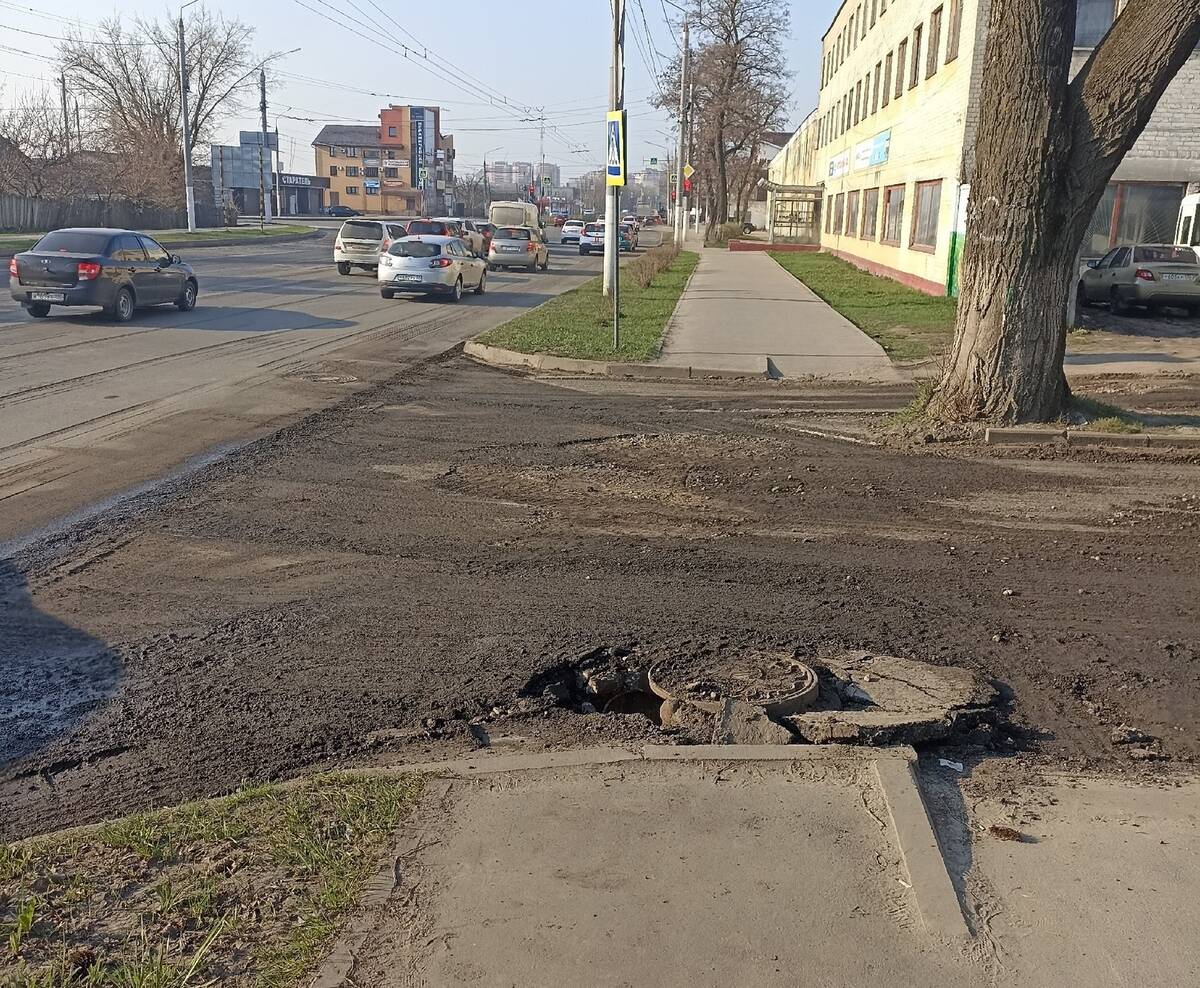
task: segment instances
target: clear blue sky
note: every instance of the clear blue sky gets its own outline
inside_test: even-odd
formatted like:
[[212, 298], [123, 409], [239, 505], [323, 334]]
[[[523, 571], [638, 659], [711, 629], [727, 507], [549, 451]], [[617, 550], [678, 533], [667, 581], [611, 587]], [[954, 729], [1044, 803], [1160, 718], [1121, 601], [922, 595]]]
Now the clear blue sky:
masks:
[[[330, 86], [331, 82], [403, 97], [392, 101], [443, 107], [443, 130], [455, 133], [459, 173], [478, 169], [484, 159], [536, 160], [539, 142], [537, 125], [481, 96], [477, 80], [516, 103], [542, 107], [558, 131], [547, 135], [545, 156], [569, 177], [598, 166], [603, 150], [603, 113], [607, 96], [609, 0], [542, 0], [527, 7], [534, 16], [513, 13], [513, 7], [490, 0], [435, 1], [373, 0], [200, 0], [256, 27], [258, 53], [303, 49], [275, 63], [282, 73], [309, 76], [315, 83], [281, 74], [270, 95], [272, 125], [276, 113], [315, 120], [279, 119], [285, 168], [312, 172], [311, 141], [324, 121], [373, 123], [383, 99]], [[0, 104], [9, 105], [21, 94], [42, 88], [54, 69], [44, 58], [54, 54], [55, 40], [3, 30], [8, 27], [57, 36], [65, 30], [64, 20], [78, 18], [84, 28], [120, 9], [122, 16], [173, 16], [179, 4], [148, 0], [86, 2], [67, 0], [30, 10], [36, 0], [0, 0]], [[630, 114], [631, 167], [638, 168], [643, 157], [664, 156], [671, 141], [667, 116], [645, 103], [654, 86], [648, 63], [664, 62], [677, 50], [664, 16], [673, 9], [661, 0], [628, 0], [626, 103]], [[816, 103], [820, 42], [840, 0], [789, 0], [793, 27], [784, 47], [794, 76], [789, 124], [796, 125]], [[355, 18], [384, 25], [393, 45], [428, 46], [428, 58], [405, 58], [353, 33]], [[228, 124], [222, 139], [236, 138], [236, 130], [256, 128], [256, 106], [246, 106]], [[640, 51], [634, 35], [643, 40], [648, 27], [656, 53]], [[444, 65], [444, 59], [465, 70], [474, 80]], [[388, 23], [380, 8], [397, 23]]]

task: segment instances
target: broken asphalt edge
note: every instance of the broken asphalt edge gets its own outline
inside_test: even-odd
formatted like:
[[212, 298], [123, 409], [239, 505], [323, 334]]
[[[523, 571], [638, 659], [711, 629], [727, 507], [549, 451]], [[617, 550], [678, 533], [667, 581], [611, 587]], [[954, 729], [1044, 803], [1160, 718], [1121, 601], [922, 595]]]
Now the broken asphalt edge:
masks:
[[1063, 429], [1010, 428], [987, 428], [984, 441], [989, 445], [1033, 445], [1052, 444], [1082, 447], [1114, 446], [1126, 448], [1200, 448], [1200, 433], [1184, 435], [1161, 433], [1108, 433]]
[[848, 745], [648, 745], [637, 749], [608, 746], [529, 754], [486, 754], [450, 760], [355, 770], [365, 775], [391, 777], [421, 773], [439, 781], [427, 786], [417, 810], [398, 827], [395, 838], [359, 897], [351, 917], [309, 983], [310, 988], [351, 988], [356, 957], [380, 912], [403, 880], [401, 862], [424, 846], [428, 838], [420, 828], [421, 810], [433, 803], [444, 804], [455, 779], [633, 763], [762, 762], [852, 762], [872, 765], [892, 823], [893, 833], [924, 927], [935, 941], [957, 946], [972, 940], [930, 820], [916, 775], [916, 754], [911, 747], [876, 748]]

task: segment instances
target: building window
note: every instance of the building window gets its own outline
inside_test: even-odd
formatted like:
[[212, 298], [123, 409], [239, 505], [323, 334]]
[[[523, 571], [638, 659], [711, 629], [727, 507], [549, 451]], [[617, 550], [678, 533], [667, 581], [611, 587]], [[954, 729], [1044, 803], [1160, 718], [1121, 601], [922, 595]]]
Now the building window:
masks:
[[881, 17], [885, 12], [886, 14], [888, 0], [881, 0], [880, 5], [880, 13]]
[[905, 185], [890, 186], [885, 190], [884, 213], [884, 223], [882, 243], [899, 246], [901, 241], [905, 191]]
[[844, 220], [845, 198], [844, 193], [840, 193], [836, 196], [835, 205], [833, 232], [835, 236], [841, 236], [844, 230]]
[[866, 38], [867, 28], [864, 5], [860, 5], [859, 10], [860, 37]]
[[855, 14], [852, 13], [850, 17], [849, 26], [849, 39], [852, 47], [856, 47], [857, 43], [857, 33], [855, 29], [856, 25]]
[[890, 51], [886, 56], [884, 66], [884, 73], [882, 87], [882, 107], [888, 107], [891, 97], [891, 92], [893, 65], [893, 55]]
[[393, 138], [397, 137], [397, 130], [396, 126], [388, 126], [388, 134], [389, 138]]
[[923, 31], [922, 25], [918, 25], [914, 30], [912, 38], [913, 42], [909, 88], [913, 88], [918, 84], [920, 76], [921, 52], [921, 47]]
[[859, 228], [859, 215], [860, 193], [857, 191], [851, 191], [847, 197], [847, 208], [845, 232], [847, 236], [857, 236]]
[[948, 63], [956, 59], [959, 53], [959, 41], [961, 32], [962, 10], [963, 0], [950, 0], [949, 19], [947, 25], [946, 54], [946, 62]]
[[1076, 11], [1076, 22], [1074, 46], [1078, 48], [1093, 48], [1097, 46], [1114, 23], [1117, 11], [1117, 0], [1077, 0]]
[[329, 147], [329, 158], [337, 158], [337, 151], [336, 147]]
[[864, 190], [862, 194], [862, 224], [861, 235], [863, 239], [875, 240], [877, 236], [879, 204], [879, 188]]
[[365, 191], [366, 195], [370, 196], [379, 194], [378, 186], [374, 184], [367, 184], [365, 187]]
[[348, 185], [345, 190], [346, 195], [355, 195], [359, 194], [359, 187], [355, 185]]
[[910, 248], [932, 252], [936, 249], [942, 180], [916, 183]]
[[882, 62], [877, 62], [874, 72], [874, 79], [871, 114], [874, 115], [878, 111], [879, 107], [881, 91], [882, 67]]
[[363, 172], [363, 176], [369, 178], [379, 178], [379, 167], [364, 167]]
[[825, 234], [832, 234], [832, 221], [834, 209], [834, 199], [832, 195], [827, 198], [825, 217]]
[[854, 107], [853, 124], [857, 124], [860, 120], [862, 116], [861, 112], [862, 96], [862, 83], [861, 81], [856, 84], [855, 92]]
[[878, 13], [879, 0], [872, 0], [870, 23], [871, 27], [874, 27], [877, 19]]
[[331, 177], [336, 177], [338, 173], [338, 166], [329, 166], [329, 173]]
[[345, 175], [348, 177], [358, 177], [360, 173], [359, 167], [355, 166], [347, 166], [345, 169]]
[[903, 95], [904, 89], [904, 83], [907, 64], [907, 56], [908, 44], [907, 39], [901, 41], [897, 49], [896, 70], [896, 81], [894, 95], [898, 99]]
[[358, 153], [358, 149], [354, 147], [343, 147], [343, 153], [348, 157], [357, 157]]
[[383, 174], [385, 178], [392, 179], [398, 178], [398, 168], [394, 167], [385, 167], [383, 170]]
[[939, 6], [930, 14], [928, 45], [926, 61], [926, 78], [932, 77], [936, 73], [939, 66], [941, 28], [943, 15], [943, 7]]

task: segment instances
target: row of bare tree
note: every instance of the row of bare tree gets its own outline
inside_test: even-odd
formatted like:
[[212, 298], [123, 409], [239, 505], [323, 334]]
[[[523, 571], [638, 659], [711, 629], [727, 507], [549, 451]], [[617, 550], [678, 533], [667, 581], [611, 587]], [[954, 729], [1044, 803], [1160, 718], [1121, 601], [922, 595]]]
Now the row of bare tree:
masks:
[[[779, 127], [789, 112], [791, 74], [786, 67], [784, 43], [789, 31], [789, 7], [783, 0], [690, 0], [684, 5], [694, 45], [689, 82], [690, 108], [690, 163], [698, 172], [693, 181], [704, 204], [709, 232], [726, 220], [743, 218], [761, 172], [759, 157], [764, 134]], [[675, 115], [678, 108], [681, 60], [678, 54], [663, 76], [655, 104]]]
[[[177, 22], [137, 18], [126, 24], [119, 16], [102, 22], [97, 31], [86, 36], [73, 30], [59, 46], [56, 76], [65, 77], [67, 97], [56, 89], [23, 95], [0, 114], [0, 192], [39, 198], [121, 198], [167, 206], [182, 203], [182, 123]], [[202, 7], [190, 8], [185, 25], [189, 112], [194, 147], [211, 140], [222, 120], [239, 109], [253, 84], [259, 64], [252, 52], [254, 30], [240, 21]]]

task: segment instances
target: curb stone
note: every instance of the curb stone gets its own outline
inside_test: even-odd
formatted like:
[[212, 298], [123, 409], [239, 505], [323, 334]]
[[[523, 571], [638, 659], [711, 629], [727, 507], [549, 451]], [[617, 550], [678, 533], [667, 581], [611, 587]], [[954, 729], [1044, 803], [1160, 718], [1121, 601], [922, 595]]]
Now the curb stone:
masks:
[[529, 354], [468, 340], [463, 349], [464, 354], [481, 363], [507, 370], [524, 370], [536, 373], [553, 373], [642, 380], [697, 380], [717, 378], [724, 379], [770, 379], [766, 359], [761, 371], [753, 371], [713, 368], [668, 366], [651, 363], [631, 363], [576, 359], [543, 354]]
[[1078, 430], [1059, 429], [987, 428], [984, 442], [989, 445], [1036, 445], [1048, 443], [1080, 447], [1162, 448], [1200, 448], [1200, 434], [1140, 433], [1133, 434], [1093, 432]]

